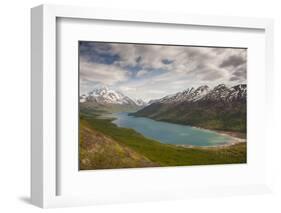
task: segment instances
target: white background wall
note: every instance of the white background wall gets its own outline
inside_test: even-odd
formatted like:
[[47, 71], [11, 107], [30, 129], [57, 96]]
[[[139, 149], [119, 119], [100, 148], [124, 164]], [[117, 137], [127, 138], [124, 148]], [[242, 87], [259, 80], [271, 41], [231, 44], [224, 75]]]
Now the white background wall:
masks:
[[[1, 94], [0, 113], [1, 134], [0, 163], [1, 167], [0, 184], [0, 212], [36, 212], [41, 210], [29, 204], [30, 152], [30, 114], [29, 110], [30, 104], [30, 27], [30, 8], [43, 3], [70, 4], [74, 5], [79, 2], [72, 0], [43, 1], [33, 0], [7, 0], [1, 2], [0, 13], [1, 30], [0, 35], [1, 39], [0, 54], [0, 90]], [[146, 0], [137, 1], [129, 0], [105, 0], [101, 1], [95, 0], [80, 0], [78, 5], [85, 6], [91, 6], [146, 10], [174, 12], [182, 12], [194, 14], [207, 14], [260, 17], [269, 17], [275, 19], [275, 89], [274, 93], [275, 99], [275, 131], [280, 133], [279, 118], [280, 120], [281, 98], [281, 64], [279, 59], [281, 55], [281, 9], [280, 1], [268, 0], [253, 1], [247, 0], [195, 0], [191, 1], [187, 0], [158, 1]], [[178, 201], [101, 206], [48, 210], [46, 211], [58, 212], [65, 211], [74, 212], [78, 211], [89, 212], [178, 212], [235, 212], [281, 212], [281, 156], [278, 151], [281, 150], [281, 139], [276, 137], [274, 141], [271, 141], [272, 145], [274, 177], [274, 194], [268, 195], [197, 199]]]

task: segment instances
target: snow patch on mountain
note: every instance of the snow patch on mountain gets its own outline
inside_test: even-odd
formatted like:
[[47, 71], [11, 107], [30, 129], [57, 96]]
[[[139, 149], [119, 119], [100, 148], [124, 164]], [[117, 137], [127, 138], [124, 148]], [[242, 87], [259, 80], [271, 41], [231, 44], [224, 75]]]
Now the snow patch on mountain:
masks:
[[135, 100], [134, 98], [133, 100], [137, 106], [145, 106], [148, 104], [146, 102], [141, 99], [137, 99]]
[[106, 86], [96, 87], [92, 91], [85, 95], [80, 96], [80, 103], [89, 102], [94, 102], [100, 104], [111, 104], [128, 105], [142, 107], [156, 103], [176, 103], [187, 102], [210, 101], [225, 101], [246, 100], [247, 90], [247, 84], [240, 84], [229, 88], [224, 84], [220, 84], [211, 89], [206, 85], [201, 86], [197, 88], [192, 87], [180, 92], [170, 95], [168, 95], [162, 98], [158, 99], [151, 100], [147, 103], [140, 99], [131, 98], [125, 95], [121, 92], [117, 90], [112, 89]]
[[229, 101], [246, 99], [247, 89], [247, 88], [246, 84], [240, 84], [229, 88], [224, 84], [220, 84], [212, 89], [211, 89], [206, 85], [201, 86], [197, 88], [192, 87], [185, 90], [172, 95], [169, 95], [157, 100], [153, 100], [148, 102], [148, 104], [152, 104], [157, 102], [162, 103], [177, 103], [186, 102], [209, 101]]
[[86, 95], [82, 95], [81, 97], [80, 95], [80, 101], [79, 99], [80, 103], [82, 103], [86, 102], [87, 98], [87, 96]]
[[80, 103], [83, 103], [88, 101], [91, 102], [95, 102], [99, 104], [110, 104], [129, 105], [141, 106], [145, 105], [145, 102], [143, 100], [139, 99], [135, 100], [125, 95], [121, 92], [110, 88], [106, 86], [100, 86], [102, 87], [97, 87], [92, 90], [92, 91], [87, 94], [89, 95], [84, 95], [80, 96]]
[[158, 100], [158, 102], [165, 103], [182, 102], [186, 101], [190, 101], [192, 102], [197, 101], [204, 97], [209, 91], [209, 87], [206, 85], [202, 86], [201, 86], [196, 89], [192, 87], [193, 88], [187, 88], [189, 89], [182, 91], [184, 92], [179, 92], [173, 95], [169, 95], [164, 97], [164, 98]]

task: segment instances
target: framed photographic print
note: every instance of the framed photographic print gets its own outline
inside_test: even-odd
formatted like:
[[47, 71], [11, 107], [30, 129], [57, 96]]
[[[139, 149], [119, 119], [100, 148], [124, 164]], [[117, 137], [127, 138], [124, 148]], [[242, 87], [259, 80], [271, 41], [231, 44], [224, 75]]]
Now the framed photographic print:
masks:
[[79, 110], [79, 169], [83, 170], [150, 167], [200, 165], [240, 163], [246, 163], [246, 112], [247, 86], [246, 82], [247, 48], [184, 46], [177, 45], [121, 43], [85, 41], [79, 41], [79, 87], [80, 91]]
[[272, 106], [270, 91], [272, 84], [272, 33], [273, 27], [272, 20], [249, 18], [205, 16], [194, 16], [183, 14], [167, 14], [132, 11], [105, 10], [90, 8], [44, 5], [32, 9], [32, 180], [31, 197], [34, 204], [43, 207], [86, 205], [103, 203], [136, 202], [147, 200], [162, 200], [204, 196], [263, 193], [270, 191], [270, 172], [266, 153], [266, 148], [270, 142], [270, 110]]

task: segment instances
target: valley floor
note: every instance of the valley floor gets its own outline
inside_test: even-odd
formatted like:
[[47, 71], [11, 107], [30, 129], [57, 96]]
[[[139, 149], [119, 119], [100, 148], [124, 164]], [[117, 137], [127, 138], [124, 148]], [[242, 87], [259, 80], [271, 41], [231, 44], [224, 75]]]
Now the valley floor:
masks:
[[175, 145], [163, 144], [157, 141], [145, 137], [132, 129], [126, 128], [121, 128], [112, 123], [110, 119], [98, 119], [96, 115], [92, 114], [82, 114], [80, 117], [80, 141], [79, 164], [80, 170], [104, 169], [123, 168], [137, 168], [148, 167], [171, 166], [205, 165], [218, 164], [229, 164], [246, 163], [246, 143], [238, 143], [227, 146], [202, 148], [204, 147], [183, 147]]

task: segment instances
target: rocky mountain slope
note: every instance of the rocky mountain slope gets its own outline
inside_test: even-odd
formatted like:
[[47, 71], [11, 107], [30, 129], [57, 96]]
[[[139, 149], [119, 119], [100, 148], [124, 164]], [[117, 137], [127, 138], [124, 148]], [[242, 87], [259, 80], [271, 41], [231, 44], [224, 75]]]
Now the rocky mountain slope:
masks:
[[85, 94], [81, 96], [80, 97], [80, 107], [85, 108], [92, 108], [110, 111], [135, 111], [141, 108], [147, 104], [142, 100], [140, 99], [135, 100], [125, 95], [119, 91], [114, 90], [109, 88], [105, 86], [102, 87], [98, 87], [94, 89], [86, 95]]
[[157, 120], [165, 121], [196, 126], [211, 129], [236, 131], [239, 132], [246, 132], [246, 110], [247, 88], [246, 84], [240, 84], [229, 88], [225, 84], [221, 84], [211, 89], [206, 85], [195, 88], [191, 88], [173, 95], [166, 96], [160, 99], [151, 101], [150, 104], [137, 112], [130, 115], [144, 117], [148, 117]]

